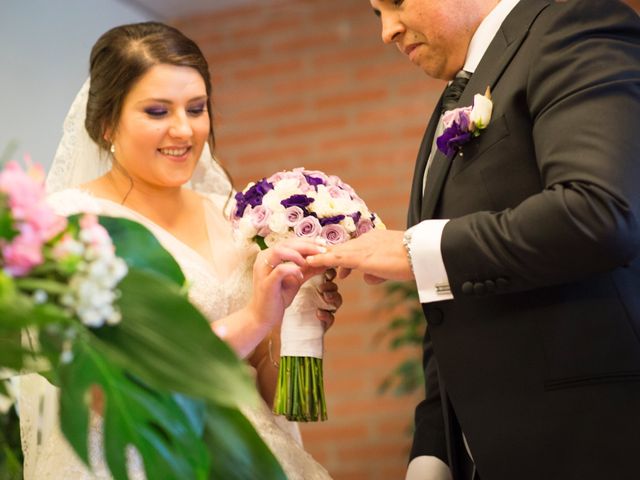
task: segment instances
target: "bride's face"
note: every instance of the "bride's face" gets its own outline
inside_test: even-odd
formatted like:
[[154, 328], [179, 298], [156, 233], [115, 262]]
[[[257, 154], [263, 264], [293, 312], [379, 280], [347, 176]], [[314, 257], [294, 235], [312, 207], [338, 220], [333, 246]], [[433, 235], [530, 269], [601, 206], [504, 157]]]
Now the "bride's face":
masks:
[[190, 179], [209, 134], [210, 125], [205, 82], [194, 68], [161, 64], [153, 67], [141, 77], [125, 98], [117, 128], [112, 139], [115, 149], [115, 157], [134, 180], [155, 187], [179, 187]]

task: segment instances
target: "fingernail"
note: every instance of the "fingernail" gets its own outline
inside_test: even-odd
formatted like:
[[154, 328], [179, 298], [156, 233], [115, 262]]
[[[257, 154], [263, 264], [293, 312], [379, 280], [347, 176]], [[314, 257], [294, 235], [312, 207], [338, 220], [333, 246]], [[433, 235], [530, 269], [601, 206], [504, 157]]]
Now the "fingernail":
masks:
[[328, 251], [327, 248], [323, 247], [318, 247], [318, 251], [321, 253], [326, 253]]

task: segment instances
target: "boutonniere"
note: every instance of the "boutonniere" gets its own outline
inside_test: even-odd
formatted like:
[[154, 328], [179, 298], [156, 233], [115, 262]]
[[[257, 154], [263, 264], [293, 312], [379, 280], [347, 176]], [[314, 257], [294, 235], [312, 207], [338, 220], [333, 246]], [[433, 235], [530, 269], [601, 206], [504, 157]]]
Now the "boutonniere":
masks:
[[479, 136], [481, 132], [489, 125], [491, 117], [493, 104], [491, 98], [490, 87], [488, 87], [484, 95], [475, 94], [473, 106], [462, 107], [447, 111], [443, 115], [442, 121], [444, 127], [444, 131], [436, 140], [437, 148], [448, 157], [452, 157], [461, 146], [465, 144], [473, 138]]

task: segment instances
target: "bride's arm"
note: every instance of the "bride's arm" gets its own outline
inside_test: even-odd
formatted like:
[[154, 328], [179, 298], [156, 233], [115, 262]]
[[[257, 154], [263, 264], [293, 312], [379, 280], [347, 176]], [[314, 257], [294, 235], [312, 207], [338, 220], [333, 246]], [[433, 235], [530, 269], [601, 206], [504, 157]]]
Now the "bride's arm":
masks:
[[275, 246], [258, 253], [253, 266], [252, 283], [252, 294], [246, 306], [235, 312], [215, 322], [211, 328], [230, 345], [241, 358], [248, 357], [273, 328], [280, 324], [286, 307], [290, 304], [302, 283], [313, 276], [322, 272], [324, 269], [312, 269], [307, 265], [305, 257], [325, 249], [313, 242], [300, 239], [293, 239], [282, 242]]
[[248, 358], [248, 362], [256, 369], [256, 385], [262, 397], [270, 408], [272, 407], [277, 383], [279, 368], [280, 336], [280, 329], [276, 326], [267, 336], [264, 340], [260, 342], [252, 354]]

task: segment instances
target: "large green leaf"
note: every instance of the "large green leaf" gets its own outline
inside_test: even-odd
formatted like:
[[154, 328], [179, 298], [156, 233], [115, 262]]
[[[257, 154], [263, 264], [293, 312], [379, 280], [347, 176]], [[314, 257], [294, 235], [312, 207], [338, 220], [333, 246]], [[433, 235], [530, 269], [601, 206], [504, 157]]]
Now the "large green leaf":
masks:
[[178, 287], [155, 275], [132, 268], [119, 286], [122, 295], [118, 303], [124, 319], [115, 327], [98, 329], [96, 334], [108, 348], [111, 358], [155, 388], [178, 392], [194, 397], [206, 399], [217, 404], [236, 405], [238, 397], [244, 400], [257, 399], [257, 390], [245, 364], [241, 362], [229, 346], [215, 335], [206, 319], [179, 291]]
[[205, 439], [212, 458], [211, 480], [223, 479], [228, 480], [251, 480], [255, 479], [268, 480], [286, 480], [286, 475], [272, 453], [257, 434], [249, 421], [248, 421], [238, 409], [209, 404], [207, 408], [205, 419]]
[[140, 224], [123, 218], [107, 217], [100, 217], [100, 222], [108, 231], [116, 248], [116, 254], [125, 260], [129, 267], [144, 270], [162, 275], [179, 285], [183, 285], [185, 279], [180, 267], [174, 259], [161, 245], [152, 233]]
[[105, 457], [111, 473], [115, 480], [127, 480], [126, 447], [133, 444], [142, 457], [147, 478], [162, 480], [185, 479], [206, 479], [210, 461], [209, 456], [200, 438], [202, 425], [196, 414], [186, 412], [185, 408], [189, 401], [183, 398], [178, 402], [172, 395], [151, 390], [106, 360], [102, 352], [85, 341], [77, 341], [74, 350], [74, 360], [60, 368], [61, 391], [60, 404], [61, 425], [63, 432], [82, 460], [89, 464], [87, 437], [92, 386], [98, 384], [104, 393], [104, 439]]

